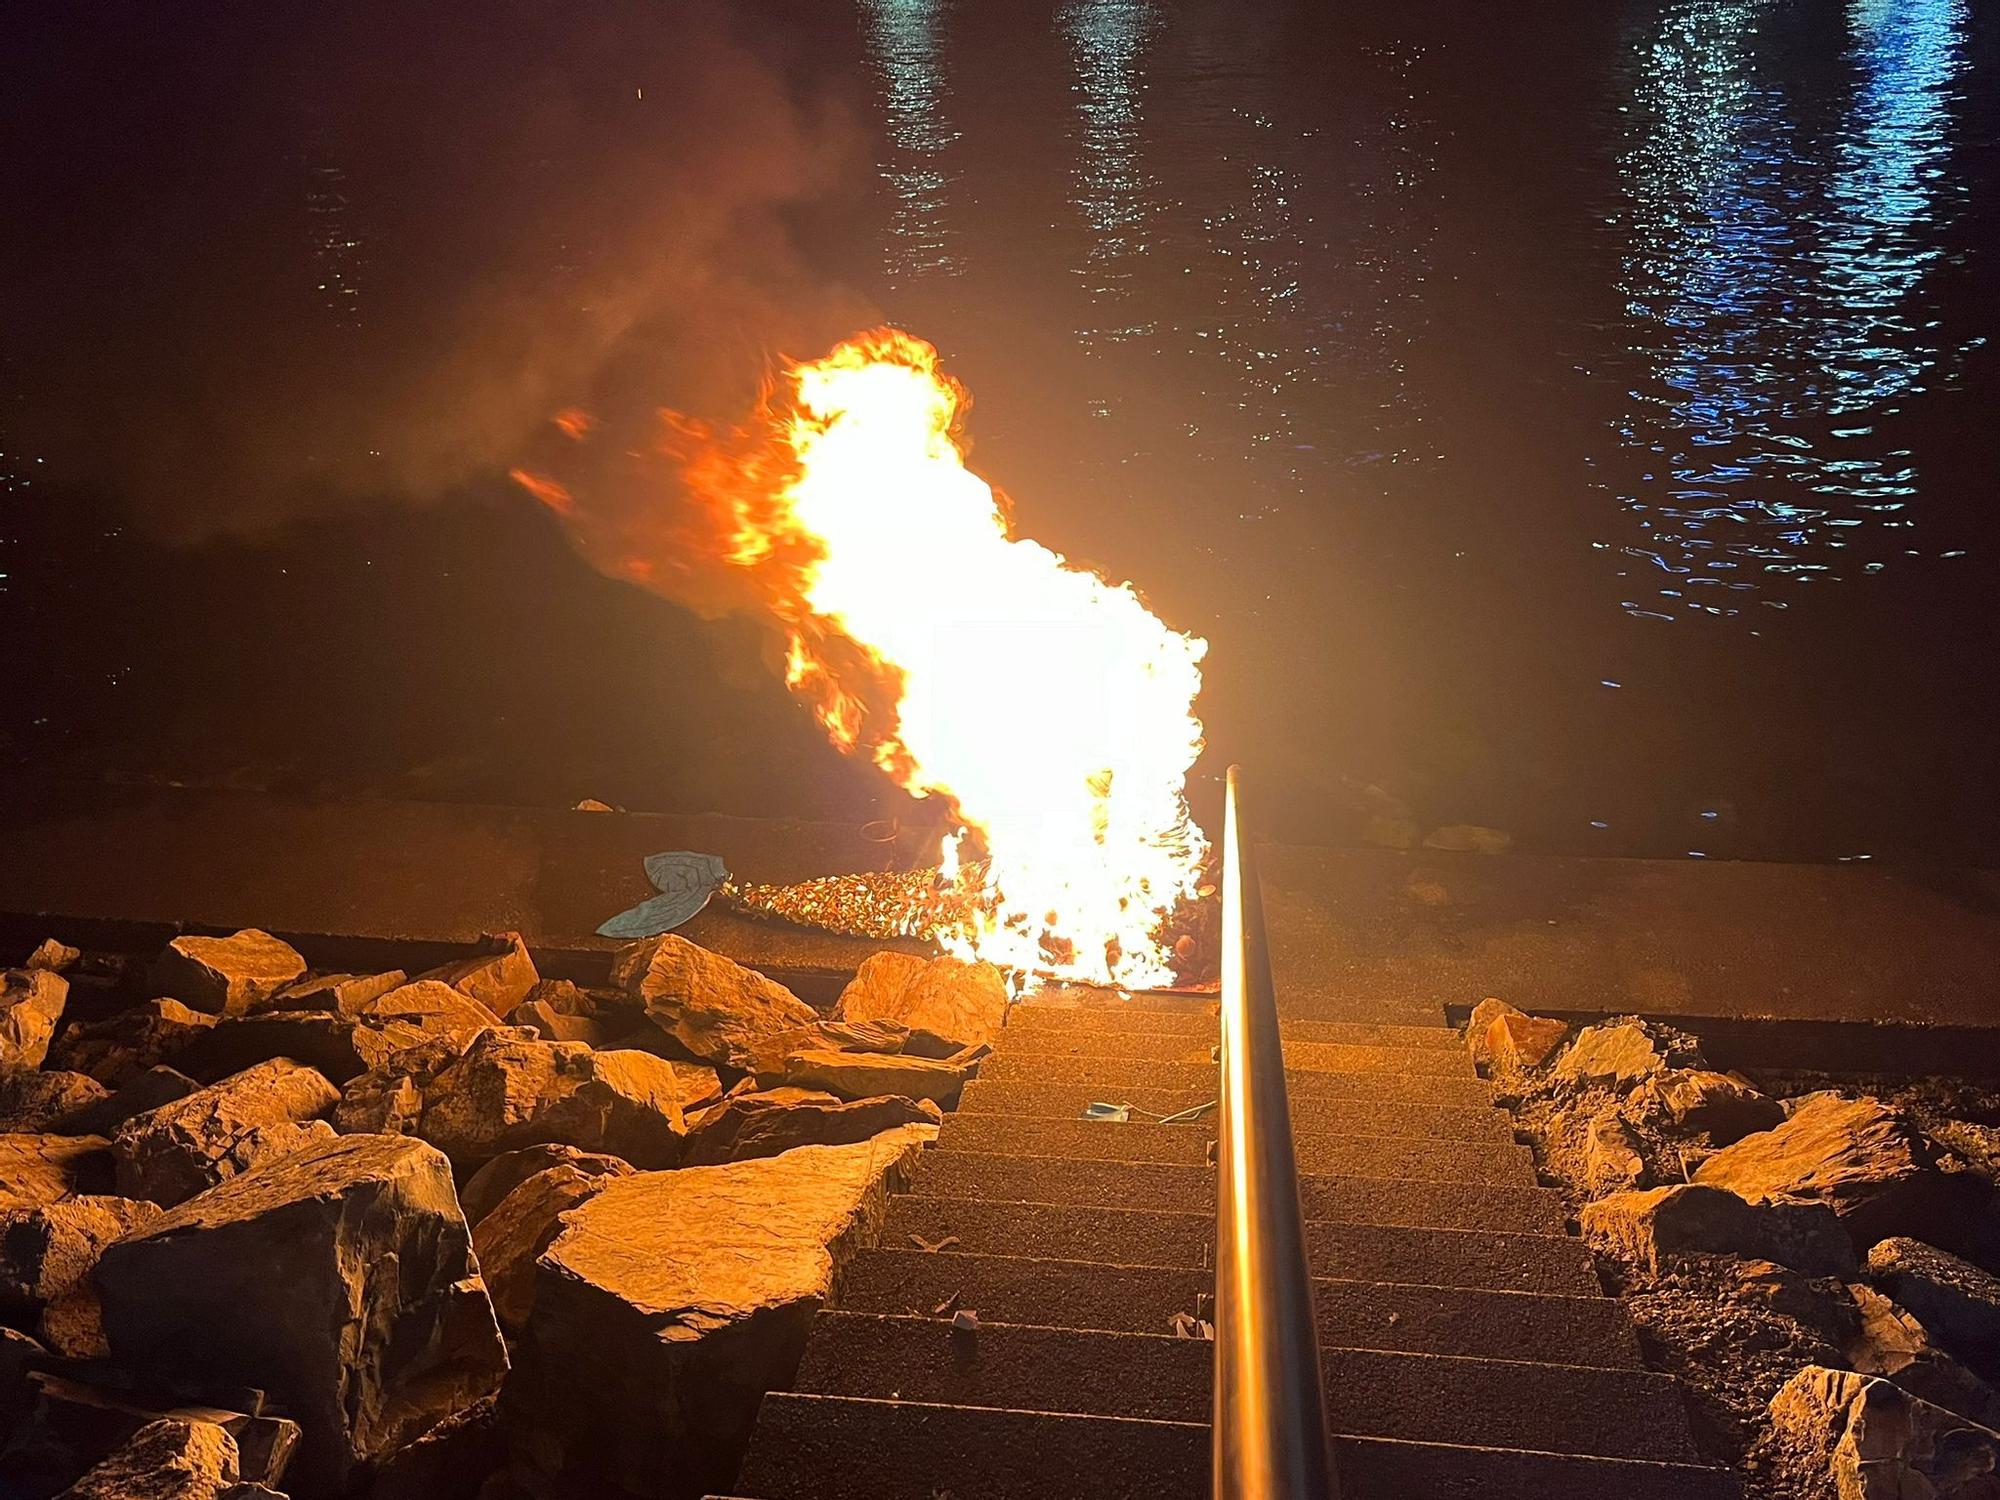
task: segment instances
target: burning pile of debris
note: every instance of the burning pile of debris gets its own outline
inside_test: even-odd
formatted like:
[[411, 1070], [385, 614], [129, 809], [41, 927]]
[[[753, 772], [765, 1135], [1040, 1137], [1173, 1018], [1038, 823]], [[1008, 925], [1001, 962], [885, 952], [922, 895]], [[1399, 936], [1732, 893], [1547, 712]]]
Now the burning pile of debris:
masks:
[[426, 973], [316, 973], [282, 940], [254, 931], [178, 939], [150, 963], [44, 945], [0, 987], [0, 1494], [80, 1500], [371, 1497], [375, 1500], [525, 1500], [568, 1495], [693, 1495], [724, 1487], [762, 1389], [790, 1377], [813, 1312], [972, 1070], [1008, 1005], [1002, 975], [989, 965], [884, 952], [865, 963], [827, 1019], [775, 981], [669, 934], [621, 949], [603, 989], [544, 979], [518, 936], [489, 938], [475, 954]]
[[1534, 1141], [1543, 1170], [1563, 1187], [1610, 1283], [1623, 1294], [1651, 1361], [1679, 1376], [1694, 1398], [1697, 1435], [1712, 1458], [1741, 1467], [1755, 1499], [1991, 1500], [2000, 1490], [2000, 1141], [2000, 1097], [1970, 1086], [1951, 1090], [1945, 1109], [1927, 1091], [1815, 1086], [1830, 1080], [1764, 1080], [1710, 1069], [1693, 1035], [1630, 1017], [1580, 1029], [1488, 999], [1472, 1015], [1467, 1043]]

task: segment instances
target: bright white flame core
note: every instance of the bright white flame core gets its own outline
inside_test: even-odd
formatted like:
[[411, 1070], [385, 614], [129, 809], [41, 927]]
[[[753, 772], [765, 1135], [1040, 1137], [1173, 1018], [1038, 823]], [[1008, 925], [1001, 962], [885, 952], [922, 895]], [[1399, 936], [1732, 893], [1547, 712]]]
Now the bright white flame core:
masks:
[[[952, 432], [960, 393], [937, 373], [930, 346], [901, 335], [871, 335], [793, 371], [798, 402], [785, 433], [798, 462], [796, 479], [779, 499], [779, 516], [816, 541], [818, 556], [805, 567], [803, 597], [813, 614], [904, 674], [894, 741], [910, 763], [899, 770], [889, 746], [877, 758], [914, 792], [948, 794], [984, 838], [997, 914], [981, 933], [946, 946], [1017, 971], [1139, 987], [1173, 977], [1158, 936], [1162, 915], [1195, 891], [1207, 842], [1187, 814], [1184, 779], [1201, 748], [1201, 726], [1192, 714], [1206, 642], [1165, 627], [1128, 586], [1111, 584], [1034, 542], [1013, 537], [989, 487], [965, 468]], [[1066, 940], [1072, 952], [1053, 954], [1044, 934]]]

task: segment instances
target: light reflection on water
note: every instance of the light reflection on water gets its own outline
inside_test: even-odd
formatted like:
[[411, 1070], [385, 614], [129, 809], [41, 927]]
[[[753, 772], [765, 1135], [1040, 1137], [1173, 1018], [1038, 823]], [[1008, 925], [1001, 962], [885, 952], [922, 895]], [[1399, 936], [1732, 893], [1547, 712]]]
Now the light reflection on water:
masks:
[[869, 59], [877, 74], [886, 121], [885, 154], [878, 168], [893, 200], [884, 245], [885, 270], [890, 287], [933, 275], [956, 275], [960, 269], [957, 231], [948, 226], [946, 211], [953, 175], [946, 165], [946, 153], [959, 135], [946, 121], [949, 94], [939, 33], [950, 8], [936, 0], [865, 0], [862, 8]]
[[1619, 166], [1630, 211], [1630, 247], [1621, 280], [1639, 372], [1616, 430], [1639, 460], [1635, 484], [1619, 495], [1643, 535], [1618, 549], [1643, 565], [1625, 609], [1645, 618], [1740, 614], [1747, 602], [1785, 608], [1770, 592], [1786, 583], [1875, 572], [1896, 556], [1916, 555], [1909, 507], [1919, 488], [1914, 456], [1877, 426], [1949, 356], [1921, 299], [1921, 276], [1939, 254], [1935, 222], [1954, 207], [1943, 179], [1953, 84], [1963, 65], [1963, 0], [1855, 0], [1847, 14], [1854, 95], [1832, 145], [1801, 123], [1799, 108], [1767, 64], [1765, 37], [1777, 9], [1762, 0], [1680, 0], [1639, 36], [1633, 57], [1630, 140]]

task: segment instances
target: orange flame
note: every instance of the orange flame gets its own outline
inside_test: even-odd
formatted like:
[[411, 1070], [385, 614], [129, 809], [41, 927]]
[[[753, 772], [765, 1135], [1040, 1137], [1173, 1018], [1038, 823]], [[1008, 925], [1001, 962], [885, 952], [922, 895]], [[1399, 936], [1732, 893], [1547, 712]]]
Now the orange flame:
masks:
[[959, 424], [968, 399], [925, 341], [885, 328], [850, 338], [821, 359], [784, 368], [746, 427], [728, 432], [670, 414], [667, 445], [704, 525], [675, 527], [665, 567], [689, 570], [688, 547], [704, 548], [787, 637], [786, 678], [842, 750], [866, 755], [914, 796], [947, 798], [962, 826], [942, 852], [948, 871], [980, 871], [991, 915], [946, 946], [1021, 973], [1141, 987], [1173, 977], [1159, 933], [1166, 913], [1194, 895], [1207, 844], [1185, 805], [1185, 778], [1203, 743], [1193, 710], [1206, 643], [1164, 626], [1129, 585], [1117, 585], [1012, 532], [1000, 500], [965, 464]]

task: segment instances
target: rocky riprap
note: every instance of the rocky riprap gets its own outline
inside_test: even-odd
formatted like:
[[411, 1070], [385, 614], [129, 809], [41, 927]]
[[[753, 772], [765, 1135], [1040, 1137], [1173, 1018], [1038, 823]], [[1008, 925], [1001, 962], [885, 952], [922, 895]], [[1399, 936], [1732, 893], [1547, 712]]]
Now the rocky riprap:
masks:
[[1680, 1377], [1690, 1391], [1698, 1436], [1710, 1457], [1739, 1467], [1755, 1500], [2000, 1500], [2000, 1223], [1993, 1142], [2000, 1099], [1967, 1084], [1868, 1089], [1830, 1079], [1758, 1080], [1710, 1068], [1694, 1035], [1631, 1016], [1577, 1029], [1493, 999], [1474, 1010], [1466, 1044], [1512, 1106], [1545, 1174], [1564, 1191], [1609, 1283], [1625, 1298], [1652, 1364]]
[[0, 977], [0, 1496], [102, 1500], [560, 1500], [588, 1496], [686, 1497], [726, 1485], [764, 1389], [790, 1380], [812, 1318], [965, 1083], [1008, 1010], [1004, 983], [991, 967], [885, 953], [867, 964], [827, 1017], [771, 979], [670, 935], [621, 949], [604, 989], [542, 978], [526, 945], [508, 933], [429, 973], [320, 973], [271, 933], [181, 938], [145, 959], [82, 953], [52, 940]]

